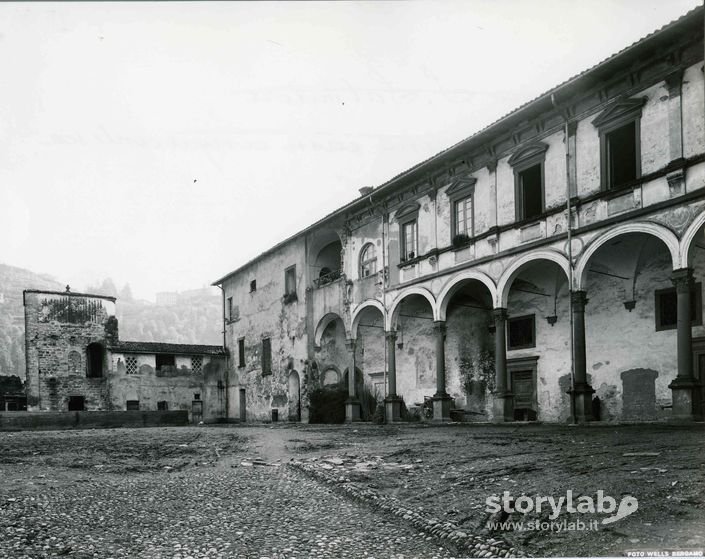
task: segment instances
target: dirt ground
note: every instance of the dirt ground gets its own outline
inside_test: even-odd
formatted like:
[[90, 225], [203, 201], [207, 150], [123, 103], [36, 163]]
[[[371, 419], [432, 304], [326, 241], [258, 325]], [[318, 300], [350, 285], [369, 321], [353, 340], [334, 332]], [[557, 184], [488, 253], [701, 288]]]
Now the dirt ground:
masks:
[[[302, 462], [320, 467], [322, 473], [340, 475], [341, 483], [354, 482], [396, 498], [400, 503], [428, 517], [449, 521], [468, 534], [499, 536], [530, 556], [571, 557], [622, 555], [631, 550], [705, 550], [705, 430], [702, 425], [683, 427], [660, 425], [579, 427], [528, 425], [429, 425], [379, 426], [375, 425], [327, 426], [279, 424], [275, 425], [0, 433], [0, 508], [12, 500], [101, 476], [170, 475], [189, 475], [225, 462], [232, 468], [261, 467], [274, 460]], [[508, 492], [513, 501], [522, 495], [561, 498], [570, 490], [576, 503], [582, 495], [595, 499], [599, 489], [619, 502], [627, 495], [637, 499], [639, 509], [612, 524], [601, 524], [608, 514], [568, 513], [564, 506], [555, 522], [595, 521], [596, 530], [521, 529], [517, 527], [489, 530], [487, 521], [549, 521], [549, 511], [505, 514], [487, 512], [487, 498]]]

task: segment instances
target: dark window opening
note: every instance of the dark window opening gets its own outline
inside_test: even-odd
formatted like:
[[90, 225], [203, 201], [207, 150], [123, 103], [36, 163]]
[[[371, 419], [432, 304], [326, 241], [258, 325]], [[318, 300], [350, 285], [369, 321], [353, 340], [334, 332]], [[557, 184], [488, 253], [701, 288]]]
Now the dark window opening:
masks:
[[271, 342], [270, 338], [264, 338], [262, 341], [262, 356], [261, 360], [262, 370], [262, 374], [271, 374], [272, 371], [271, 366]]
[[414, 259], [417, 255], [417, 243], [416, 220], [412, 220], [401, 225], [401, 260], [404, 261]]
[[518, 317], [508, 319], [508, 349], [518, 349], [535, 347], [535, 315]]
[[158, 371], [165, 367], [175, 367], [175, 356], [168, 354], [156, 354], [156, 368]]
[[87, 354], [87, 377], [92, 378], [99, 378], [103, 376], [104, 349], [102, 345], [98, 343], [92, 343], [88, 345], [86, 350]]
[[194, 393], [194, 398], [192, 398], [196, 401], [200, 401], [201, 396], [200, 393]]
[[[656, 331], [675, 329], [677, 326], [677, 293], [675, 287], [655, 291], [655, 309]], [[702, 296], [701, 283], [695, 283], [691, 289], [690, 306], [691, 325], [702, 325]]]
[[85, 396], [70, 396], [68, 402], [68, 411], [85, 411]]
[[245, 339], [241, 337], [238, 341], [238, 367], [245, 367]]
[[529, 219], [541, 215], [543, 211], [542, 190], [542, 164], [537, 164], [518, 173], [520, 205], [520, 219]]
[[295, 265], [290, 267], [285, 270], [285, 294], [287, 295], [296, 294], [296, 269]]
[[168, 402], [166, 401], [158, 401], [157, 404], [157, 410], [160, 411], [168, 411]]
[[233, 298], [228, 296], [227, 300], [228, 312], [228, 320], [233, 320]]
[[256, 291], [257, 289], [256, 279], [250, 281], [250, 291], [251, 293]]
[[607, 163], [608, 183], [607, 188], [617, 188], [638, 178], [637, 164], [636, 127], [636, 122], [633, 121], [610, 132], [605, 135]]
[[127, 400], [126, 403], [126, 410], [129, 411], [139, 411], [139, 401], [137, 400]]

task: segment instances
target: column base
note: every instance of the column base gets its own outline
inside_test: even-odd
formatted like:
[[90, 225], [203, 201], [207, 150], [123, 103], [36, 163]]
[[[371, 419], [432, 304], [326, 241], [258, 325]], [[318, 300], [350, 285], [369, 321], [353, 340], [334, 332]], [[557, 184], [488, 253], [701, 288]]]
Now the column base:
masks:
[[587, 383], [576, 383], [573, 389], [568, 391], [572, 398], [574, 403], [572, 422], [577, 424], [586, 423], [594, 420], [592, 412], [592, 394], [596, 391]]
[[703, 420], [701, 394], [701, 385], [697, 378], [681, 378], [677, 377], [668, 385], [672, 392], [672, 420], [680, 422], [699, 421]]
[[401, 421], [401, 409], [402, 399], [395, 395], [391, 395], [384, 399], [385, 407], [385, 419], [387, 423], [396, 423]]
[[447, 394], [437, 394], [433, 396], [433, 422], [451, 422], [450, 413], [452, 398]]
[[513, 421], [514, 417], [513, 400], [513, 394], [510, 392], [494, 392], [493, 409], [493, 421], [499, 423]]
[[357, 422], [361, 421], [361, 408], [359, 400], [355, 399], [348, 399], [345, 404], [346, 416], [346, 422], [348, 423]]

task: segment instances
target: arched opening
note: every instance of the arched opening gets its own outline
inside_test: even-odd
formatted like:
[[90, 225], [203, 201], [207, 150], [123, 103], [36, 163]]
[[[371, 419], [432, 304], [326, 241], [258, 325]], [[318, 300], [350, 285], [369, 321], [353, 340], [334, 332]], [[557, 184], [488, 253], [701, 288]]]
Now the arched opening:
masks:
[[434, 328], [434, 312], [432, 304], [424, 295], [413, 293], [403, 297], [394, 308], [391, 320], [393, 329], [396, 330], [396, 383], [397, 395], [403, 398], [406, 406], [410, 411], [421, 410], [424, 405], [429, 406], [429, 401], [436, 392], [436, 370], [437, 366], [436, 355], [436, 336]]
[[99, 378], [103, 377], [103, 373], [105, 354], [104, 348], [101, 343], [93, 342], [87, 346], [86, 353], [86, 363], [87, 369], [86, 373], [88, 378]]
[[568, 278], [562, 266], [555, 261], [539, 258], [522, 263], [512, 274], [505, 289], [507, 315], [506, 322], [506, 385], [512, 396], [511, 417], [515, 420], [533, 421], [538, 419], [555, 422], [565, 421], [571, 416], [571, 403], [568, 391], [572, 388], [571, 371], [572, 366], [571, 347], [570, 294]]
[[453, 284], [441, 303], [446, 319], [446, 342], [445, 347], [446, 361], [447, 391], [463, 414], [459, 419], [478, 420], [486, 419], [491, 410], [491, 393], [494, 388], [494, 340], [490, 329], [492, 322], [493, 297], [488, 287], [476, 279], [463, 279]]
[[[586, 367], [592, 378], [592, 384], [599, 402], [599, 412], [601, 420], [652, 420], [667, 416], [672, 397], [669, 384], [677, 375], [677, 362], [675, 316], [675, 290], [672, 280], [673, 261], [669, 247], [660, 238], [645, 232], [628, 232], [608, 239], [595, 248], [583, 267], [583, 284], [588, 300], [585, 310]], [[703, 335], [702, 326], [697, 326], [697, 330]]]
[[384, 317], [380, 309], [376, 306], [369, 305], [361, 309], [356, 315], [353, 321], [353, 334], [356, 338], [356, 355], [355, 362], [362, 372], [362, 377], [366, 386], [365, 397], [369, 394], [376, 402], [381, 402], [386, 394], [386, 366], [387, 362], [384, 325]]
[[359, 277], [362, 278], [373, 276], [377, 273], [377, 253], [376, 246], [372, 243], [367, 243], [362, 249], [360, 253], [359, 273]]
[[319, 370], [323, 372], [314, 389], [309, 391], [310, 410], [309, 423], [343, 423], [345, 419], [345, 403], [348, 398], [348, 392], [347, 387], [338, 371], [344, 370], [350, 361], [350, 356], [346, 343], [347, 339], [345, 326], [341, 318], [334, 314], [328, 314], [321, 319], [316, 330], [316, 360]]
[[322, 247], [313, 254], [312, 265], [312, 274], [314, 278], [314, 284], [318, 287], [328, 284], [340, 278], [342, 267], [342, 244], [337, 234], [330, 232], [320, 239], [318, 244]]
[[[705, 224], [698, 227], [691, 239], [688, 234], [685, 239], [689, 244], [684, 247], [684, 262], [693, 272], [693, 278], [696, 290], [691, 299], [691, 303], [697, 315], [698, 309], [702, 313], [701, 302], [697, 299], [702, 297], [701, 289], [697, 284], [702, 284], [705, 276]], [[701, 393], [700, 398], [701, 406], [705, 401], [705, 332], [701, 325], [692, 330], [693, 375], [700, 384]]]

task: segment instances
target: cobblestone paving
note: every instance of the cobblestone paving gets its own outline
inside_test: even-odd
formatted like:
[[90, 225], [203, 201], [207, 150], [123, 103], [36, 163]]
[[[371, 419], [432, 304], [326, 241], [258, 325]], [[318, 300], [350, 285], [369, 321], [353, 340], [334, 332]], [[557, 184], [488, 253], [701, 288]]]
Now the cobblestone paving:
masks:
[[240, 557], [301, 558], [353, 557], [404, 558], [414, 557], [433, 558], [452, 557], [451, 553], [405, 524], [397, 523], [330, 491], [316, 482], [283, 466], [219, 466], [178, 473], [154, 473], [125, 476], [105, 475], [68, 484], [47, 485], [48, 490], [34, 492], [16, 499], [6, 498], [0, 501], [0, 558], [70, 557], [79, 558], [171, 558], [175, 559]]

